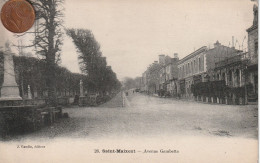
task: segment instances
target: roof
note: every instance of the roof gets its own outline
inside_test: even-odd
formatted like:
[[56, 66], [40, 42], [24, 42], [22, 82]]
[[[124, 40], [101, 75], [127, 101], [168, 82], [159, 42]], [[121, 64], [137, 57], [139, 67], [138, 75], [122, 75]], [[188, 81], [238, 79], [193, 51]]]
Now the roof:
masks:
[[180, 60], [179, 60], [178, 64], [180, 64], [193, 57], [207, 50], [207, 48], [208, 47], [204, 46], [202, 47], [197, 50], [193, 52], [187, 56]]

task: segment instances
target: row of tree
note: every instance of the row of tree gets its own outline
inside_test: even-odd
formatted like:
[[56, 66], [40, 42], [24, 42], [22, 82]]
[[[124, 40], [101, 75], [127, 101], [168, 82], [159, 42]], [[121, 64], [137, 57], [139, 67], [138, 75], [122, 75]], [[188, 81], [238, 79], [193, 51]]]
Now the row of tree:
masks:
[[[20, 67], [16, 71], [18, 72], [19, 78], [18, 82], [23, 92], [30, 83], [33, 89], [40, 89], [36, 92], [47, 92], [50, 105], [56, 106], [57, 102], [56, 98], [59, 91], [63, 91], [78, 90], [78, 84], [80, 79], [82, 79], [86, 85], [86, 89], [91, 92], [103, 94], [103, 93], [115, 91], [120, 89], [121, 85], [111, 67], [107, 66], [105, 57], [102, 57], [102, 53], [100, 50], [100, 46], [94, 37], [91, 31], [82, 29], [70, 29], [64, 30], [63, 21], [64, 14], [63, 13], [64, 7], [63, 9], [64, 0], [28, 0], [34, 7], [36, 13], [35, 30], [18, 35], [19, 38], [27, 34], [33, 35], [34, 39], [30, 45], [25, 45], [22, 47], [34, 47], [36, 55], [42, 60], [38, 60], [34, 58], [27, 58], [19, 57], [15, 59], [16, 67]], [[63, 43], [63, 39], [64, 31], [72, 38], [79, 52], [79, 62], [81, 70], [84, 75], [70, 73], [67, 69], [59, 67], [58, 64], [60, 60], [61, 51], [61, 47]]]
[[[19, 56], [14, 56], [15, 77], [19, 87], [21, 96], [26, 96], [28, 93], [28, 85], [30, 85], [32, 96], [40, 98], [46, 98], [48, 94], [48, 90], [46, 86], [46, 79], [48, 76], [45, 71], [47, 65], [45, 61], [33, 57]], [[81, 79], [84, 84], [84, 90], [86, 90], [90, 93], [97, 84], [85, 74], [73, 73], [67, 69], [56, 64], [54, 69], [55, 75], [55, 84], [56, 82], [55, 88], [56, 96], [73, 96], [77, 94], [79, 95], [79, 85]], [[110, 68], [107, 68], [106, 71], [102, 77], [104, 82], [98, 90], [100, 94], [109, 93], [115, 92], [119, 90], [121, 85], [118, 80], [117, 82], [116, 76]], [[3, 64], [3, 54], [0, 54], [0, 83], [2, 86], [4, 74]]]
[[124, 86], [124, 90], [125, 88], [126, 90], [135, 88], [138, 89], [139, 88], [140, 90], [141, 86], [141, 77], [132, 78], [128, 77], [126, 77], [123, 82]]
[[76, 47], [79, 54], [78, 58], [80, 67], [82, 73], [87, 75], [91, 85], [91, 92], [100, 92], [98, 93], [103, 94], [106, 92], [111, 91], [111, 88], [114, 88], [116, 90], [120, 89], [121, 85], [121, 84], [117, 78], [116, 74], [113, 72], [110, 66], [107, 66], [106, 57], [103, 57], [101, 52], [99, 43], [96, 40], [93, 34], [90, 30], [84, 29], [66, 29], [67, 35], [71, 37]]
[[[42, 60], [32, 57], [18, 56], [14, 56], [14, 61], [15, 75], [14, 73], [15, 78], [20, 90], [20, 95], [23, 97], [28, 95], [28, 85], [30, 85], [32, 96], [40, 98], [46, 98], [48, 94], [48, 90], [46, 86], [46, 78], [49, 76], [45, 74], [46, 64], [47, 63]], [[72, 73], [64, 67], [61, 67], [56, 64], [54, 70], [56, 78], [55, 79], [56, 84], [55, 87], [55, 91], [57, 96], [71, 96], [79, 93], [79, 83], [82, 79], [85, 84], [85, 89], [88, 89], [88, 79], [86, 75], [76, 73]], [[0, 54], [0, 83], [2, 86], [4, 74], [3, 64], [3, 54]], [[5, 63], [8, 64], [10, 63]]]

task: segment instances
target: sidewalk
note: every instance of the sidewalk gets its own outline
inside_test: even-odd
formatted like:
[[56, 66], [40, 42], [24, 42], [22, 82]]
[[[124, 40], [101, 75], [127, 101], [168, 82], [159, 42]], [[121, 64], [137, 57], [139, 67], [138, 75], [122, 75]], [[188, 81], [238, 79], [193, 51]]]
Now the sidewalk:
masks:
[[130, 107], [130, 105], [129, 101], [126, 96], [125, 92], [122, 92], [122, 98], [123, 102], [122, 100], [123, 107]]
[[116, 96], [109, 101], [101, 105], [100, 106], [100, 107], [113, 108], [122, 107], [123, 105], [123, 99], [120, 91]]
[[233, 105], [229, 104], [215, 103], [209, 102], [197, 101], [193, 99], [183, 98], [167, 97], [159, 97], [158, 95], [154, 94], [148, 94], [150, 95], [143, 93], [140, 94], [144, 95], [149, 96], [162, 99], [174, 100], [179, 101], [183, 101], [197, 103], [205, 104], [214, 105], [223, 105], [238, 106], [254, 106], [258, 107], [258, 104], [249, 104], [239, 105], [231, 104]]

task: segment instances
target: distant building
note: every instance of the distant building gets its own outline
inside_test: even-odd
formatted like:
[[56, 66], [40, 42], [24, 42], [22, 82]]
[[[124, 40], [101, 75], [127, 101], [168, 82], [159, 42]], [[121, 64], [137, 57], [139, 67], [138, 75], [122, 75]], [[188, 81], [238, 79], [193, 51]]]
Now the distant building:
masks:
[[158, 92], [159, 88], [159, 84], [160, 76], [159, 78], [160, 71], [162, 67], [162, 64], [159, 64], [158, 61], [154, 61], [154, 63], [149, 67], [148, 72], [148, 81], [147, 85], [149, 93], [152, 93], [153, 94]]
[[175, 89], [177, 79], [178, 71], [177, 67], [178, 59], [178, 55], [179, 54], [175, 53], [173, 58], [172, 59], [169, 55], [165, 56], [164, 54], [160, 55], [159, 56], [159, 63], [158, 61], [154, 61], [154, 63], [150, 64], [146, 71], [142, 74], [141, 85], [141, 91], [151, 94], [155, 94], [164, 95], [167, 91], [172, 95], [174, 94], [174, 90], [176, 93], [176, 87]]
[[174, 55], [174, 58], [171, 58], [170, 62], [165, 65], [166, 79], [167, 93], [170, 93], [171, 96], [177, 96], [177, 88], [178, 72], [178, 62], [179, 60], [178, 55], [176, 52]]
[[166, 72], [165, 67], [166, 63], [169, 63], [170, 57], [168, 56], [163, 55], [159, 55], [159, 63], [161, 67], [160, 66], [159, 75], [159, 90], [166, 90], [166, 84], [165, 86], [166, 82], [165, 84], [166, 80]]

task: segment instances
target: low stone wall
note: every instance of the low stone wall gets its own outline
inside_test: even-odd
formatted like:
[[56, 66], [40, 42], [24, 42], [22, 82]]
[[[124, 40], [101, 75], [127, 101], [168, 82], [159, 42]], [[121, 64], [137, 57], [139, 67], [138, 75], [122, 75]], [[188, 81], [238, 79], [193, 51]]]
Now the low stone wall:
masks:
[[58, 105], [63, 105], [61, 106], [69, 105], [70, 104], [69, 99], [69, 97], [61, 97], [57, 98], [57, 101]]

